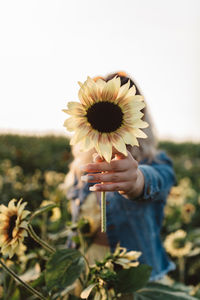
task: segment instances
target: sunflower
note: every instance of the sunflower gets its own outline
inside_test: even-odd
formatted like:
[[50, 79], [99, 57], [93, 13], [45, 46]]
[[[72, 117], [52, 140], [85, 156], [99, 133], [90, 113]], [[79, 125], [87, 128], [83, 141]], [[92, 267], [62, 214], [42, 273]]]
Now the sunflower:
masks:
[[88, 78], [84, 83], [80, 83], [79, 98], [81, 103], [75, 102], [68, 102], [68, 109], [63, 111], [72, 116], [66, 120], [64, 124], [68, 131], [74, 131], [75, 133], [70, 142], [71, 145], [80, 144], [80, 150], [85, 151], [95, 148], [99, 155], [109, 163], [112, 157], [112, 147], [126, 156], [127, 154], [126, 144], [139, 146], [137, 138], [146, 138], [146, 135], [140, 129], [148, 126], [148, 124], [141, 119], [143, 115], [141, 111], [145, 106], [143, 96], [139, 95], [135, 95], [136, 91], [135, 85], [130, 88], [130, 81], [121, 86], [120, 77], [116, 77], [106, 82], [100, 78], [94, 80], [88, 77]]
[[181, 214], [182, 218], [185, 223], [189, 223], [191, 221], [192, 217], [194, 214], [196, 209], [194, 205], [191, 203], [185, 203], [183, 207], [182, 205], [181, 212]]
[[8, 254], [10, 259], [15, 253], [20, 253], [21, 247], [25, 246], [22, 243], [24, 239], [25, 236], [27, 236], [27, 227], [28, 223], [24, 220], [30, 213], [29, 211], [25, 210], [24, 209], [27, 203], [25, 202], [21, 205], [22, 199], [18, 202], [16, 206], [15, 205], [16, 199], [12, 199], [9, 203], [7, 207], [3, 205], [4, 204], [0, 205], [0, 243], [1, 251], [3, 255]]
[[180, 229], [175, 232], [168, 235], [165, 240], [164, 243], [165, 248], [167, 252], [171, 255], [175, 257], [183, 257], [188, 254], [189, 254], [192, 247], [192, 243], [186, 240], [186, 235], [187, 235], [185, 231], [181, 229]]

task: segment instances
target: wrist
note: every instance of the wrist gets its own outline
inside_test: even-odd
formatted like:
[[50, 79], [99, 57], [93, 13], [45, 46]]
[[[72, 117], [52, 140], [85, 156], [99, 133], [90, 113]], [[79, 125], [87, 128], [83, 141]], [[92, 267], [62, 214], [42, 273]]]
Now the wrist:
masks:
[[137, 178], [134, 184], [133, 183], [133, 187], [128, 194], [127, 192], [126, 194], [127, 198], [132, 199], [138, 197], [139, 197], [143, 194], [144, 188], [144, 176], [141, 170], [139, 168], [137, 171]]

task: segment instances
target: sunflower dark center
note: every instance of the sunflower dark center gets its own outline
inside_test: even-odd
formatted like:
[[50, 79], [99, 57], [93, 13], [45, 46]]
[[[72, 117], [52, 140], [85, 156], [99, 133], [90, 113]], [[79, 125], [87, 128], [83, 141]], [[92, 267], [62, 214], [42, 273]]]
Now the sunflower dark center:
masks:
[[9, 239], [12, 239], [13, 238], [12, 233], [14, 228], [15, 228], [17, 217], [17, 215], [14, 215], [10, 217], [9, 222], [8, 231], [8, 235]]
[[173, 245], [174, 243], [174, 247], [177, 249], [182, 248], [185, 246], [185, 242], [186, 242], [184, 238], [177, 238], [176, 240], [175, 238]]
[[105, 101], [103, 102], [98, 102], [94, 104], [87, 110], [87, 114], [86, 116], [93, 129], [95, 129], [103, 133], [108, 133], [113, 132], [119, 128], [122, 124], [123, 120], [123, 113], [121, 109], [118, 105], [111, 102], [107, 102]]

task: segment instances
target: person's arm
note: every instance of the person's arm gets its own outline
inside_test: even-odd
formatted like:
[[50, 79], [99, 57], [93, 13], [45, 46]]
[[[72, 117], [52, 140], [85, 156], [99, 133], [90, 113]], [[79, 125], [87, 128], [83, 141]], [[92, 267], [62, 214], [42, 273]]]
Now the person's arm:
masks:
[[142, 164], [138, 167], [143, 174], [144, 176], [144, 188], [142, 198], [145, 200], [155, 200], [160, 199], [160, 194], [161, 194], [165, 195], [169, 193], [170, 189], [176, 182], [176, 180], [171, 160], [164, 154], [166, 153], [161, 152], [156, 159], [150, 164]]
[[82, 176], [82, 180], [88, 182], [96, 184], [89, 189], [92, 191], [117, 191], [122, 194], [127, 198], [134, 200], [134, 199], [155, 200], [158, 194], [168, 192], [170, 188], [175, 182], [174, 174], [171, 162], [164, 154], [159, 157], [160, 161], [156, 162], [155, 161], [150, 164], [146, 164], [138, 165], [137, 161], [132, 156], [130, 152], [128, 152], [128, 157], [118, 153], [115, 154], [115, 159], [108, 163], [100, 158], [97, 154], [93, 162], [82, 166], [82, 170], [89, 174]]
[[87, 164], [82, 166], [82, 170], [89, 174], [82, 176], [82, 180], [88, 182], [96, 184], [89, 189], [92, 191], [117, 191], [120, 193], [125, 195], [126, 197], [133, 198], [140, 196], [143, 192], [144, 186], [144, 177], [142, 171], [138, 168], [138, 164], [136, 160], [132, 156], [129, 151], [127, 157], [119, 153], [115, 153], [115, 158], [109, 163], [101, 159], [98, 154], [94, 159], [94, 163]]

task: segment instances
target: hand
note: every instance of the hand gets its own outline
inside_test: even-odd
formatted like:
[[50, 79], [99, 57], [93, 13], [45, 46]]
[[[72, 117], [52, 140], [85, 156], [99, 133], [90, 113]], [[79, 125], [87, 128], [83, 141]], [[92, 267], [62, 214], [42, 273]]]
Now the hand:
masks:
[[82, 180], [88, 182], [93, 183], [97, 183], [89, 189], [92, 191], [117, 191], [122, 194], [129, 198], [134, 198], [141, 195], [143, 191], [144, 187], [144, 177], [142, 172], [138, 168], [138, 164], [129, 151], [127, 151], [129, 155], [125, 156], [118, 152], [114, 153], [114, 157], [109, 164], [104, 160], [97, 154], [94, 157], [94, 163], [90, 163], [81, 167], [82, 171], [89, 173], [81, 177]]

